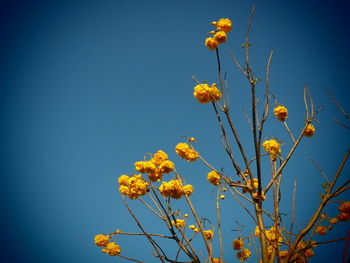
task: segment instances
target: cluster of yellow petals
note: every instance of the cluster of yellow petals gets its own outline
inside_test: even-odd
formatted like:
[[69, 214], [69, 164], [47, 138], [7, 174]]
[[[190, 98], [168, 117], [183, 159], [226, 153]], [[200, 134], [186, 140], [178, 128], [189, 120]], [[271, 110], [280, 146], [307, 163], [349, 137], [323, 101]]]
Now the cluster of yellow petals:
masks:
[[100, 247], [106, 247], [110, 239], [110, 236], [108, 235], [99, 234], [95, 236], [94, 239], [95, 244]]
[[208, 38], [205, 40], [205, 44], [209, 50], [215, 50], [218, 46], [218, 45], [226, 42], [227, 38], [227, 33], [231, 31], [232, 31], [232, 23], [230, 19], [226, 18], [222, 18], [218, 20], [220, 21], [214, 21], [213, 20], [212, 25], [216, 26], [216, 30], [210, 32], [214, 35], [213, 36]]
[[189, 225], [189, 228], [195, 232], [195, 233], [199, 232], [199, 228], [198, 228], [194, 225]]
[[236, 254], [237, 258], [241, 260], [242, 261], [244, 261], [248, 259], [252, 254], [250, 250], [246, 248], [240, 251]]
[[[308, 246], [305, 242], [306, 241], [302, 241], [298, 244], [297, 248], [300, 252], [301, 253], [296, 253], [296, 255], [292, 257], [292, 261], [298, 263], [304, 263], [306, 262], [305, 258], [309, 258], [313, 256], [315, 253], [313, 249], [311, 247], [315, 245], [312, 245], [312, 241]], [[281, 259], [285, 258], [288, 254], [288, 251], [286, 250], [281, 250], [277, 256]]]
[[185, 159], [190, 162], [195, 161], [199, 156], [199, 154], [197, 152], [190, 148], [190, 146], [186, 143], [180, 143], [176, 145], [175, 149], [176, 153], [182, 158]]
[[219, 258], [213, 258], [213, 261], [211, 262], [216, 263], [223, 263], [223, 261]]
[[207, 176], [207, 180], [212, 184], [216, 186], [220, 185], [220, 174], [213, 170], [214, 171], [209, 172]]
[[136, 170], [141, 173], [147, 173], [148, 175], [149, 180], [153, 182], [162, 180], [163, 175], [172, 172], [174, 169], [174, 163], [169, 160], [168, 161], [168, 156], [164, 151], [160, 150], [158, 152], [154, 154], [152, 158], [148, 161], [139, 161], [134, 164]]
[[141, 174], [140, 174], [132, 176], [122, 175], [118, 178], [118, 182], [120, 186], [119, 189], [120, 193], [124, 195], [129, 195], [127, 196], [131, 199], [136, 199], [146, 194], [146, 193], [149, 189], [148, 190], [149, 183], [143, 179]]
[[204, 238], [207, 240], [212, 240], [214, 236], [214, 232], [211, 230], [203, 230]]
[[307, 125], [306, 129], [304, 133], [304, 136], [308, 137], [312, 137], [313, 136], [315, 132], [315, 128], [312, 124], [308, 124], [308, 127]]
[[[258, 184], [259, 186], [258, 180], [257, 178], [253, 178], [253, 181], [249, 179], [248, 181], [247, 179], [247, 185], [249, 188], [253, 188], [253, 190], [259, 189], [258, 188]], [[242, 191], [244, 193], [248, 192], [247, 191], [247, 189], [243, 188]], [[263, 195], [264, 197], [264, 194]], [[257, 198], [257, 195], [256, 196]]]
[[178, 199], [180, 198], [185, 194], [189, 196], [191, 195], [194, 189], [194, 187], [193, 186], [189, 184], [182, 187], [180, 181], [176, 179], [177, 180], [172, 180], [168, 182], [164, 181], [162, 183], [159, 188], [159, 190], [164, 197], [168, 197], [170, 196], [171, 198]]
[[194, 97], [198, 100], [198, 102], [203, 104], [211, 102], [217, 101], [221, 98], [222, 94], [220, 90], [217, 88], [217, 84], [215, 83], [213, 83], [210, 87], [208, 84], [204, 83], [203, 84], [199, 84], [194, 87], [194, 94], [193, 92]]
[[107, 244], [106, 248], [102, 249], [102, 252], [107, 254], [111, 256], [115, 256], [121, 253], [121, 249], [119, 245], [115, 244], [115, 242], [111, 242]]
[[281, 153], [281, 149], [280, 145], [276, 140], [272, 139], [269, 140], [265, 141], [264, 141], [262, 145], [265, 150], [269, 153], [272, 160], [275, 160], [280, 153]]
[[181, 219], [177, 219], [174, 221], [173, 219], [171, 222], [174, 226], [178, 228], [182, 228], [186, 225], [185, 220]]
[[244, 248], [244, 240], [240, 238], [236, 239], [233, 241], [233, 249], [236, 250], [240, 250]]
[[115, 244], [115, 242], [109, 242], [111, 237], [108, 235], [99, 234], [95, 236], [94, 239], [95, 244], [99, 247], [105, 247], [102, 250], [103, 253], [107, 253], [108, 255], [115, 256], [121, 253], [121, 249], [119, 245]]
[[274, 114], [276, 118], [280, 121], [285, 121], [285, 120], [288, 116], [288, 109], [286, 107], [282, 106], [276, 106], [278, 107], [274, 108]]

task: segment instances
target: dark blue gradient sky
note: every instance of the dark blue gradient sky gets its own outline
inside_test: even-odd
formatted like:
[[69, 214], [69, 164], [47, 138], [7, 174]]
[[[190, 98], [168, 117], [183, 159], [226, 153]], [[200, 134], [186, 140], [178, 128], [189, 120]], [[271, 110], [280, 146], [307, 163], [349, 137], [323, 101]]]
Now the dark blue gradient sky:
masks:
[[[219, 131], [210, 105], [199, 105], [192, 97], [193, 85], [192, 76], [216, 83], [217, 78], [214, 52], [209, 51], [202, 45], [207, 33], [211, 30], [210, 21], [223, 17], [232, 18], [234, 26], [228, 42], [221, 47], [222, 68], [228, 75], [233, 116], [244, 145], [252, 152], [249, 127], [242, 113], [242, 107], [248, 110], [249, 89], [246, 81], [229, 57], [230, 48], [241, 62], [244, 51], [239, 47], [243, 42], [248, 18], [253, 0], [215, 1], [2, 1], [0, 21], [0, 74], [1, 156], [0, 160], [1, 174], [0, 192], [1, 216], [1, 262], [69, 263], [124, 262], [104, 255], [92, 243], [95, 234], [113, 231], [118, 228], [128, 231], [137, 231], [117, 192], [116, 180], [119, 175], [133, 172], [133, 162], [143, 159], [144, 152], [167, 151], [179, 170], [196, 189], [193, 199], [201, 216], [214, 219], [214, 194], [205, 179], [207, 169], [199, 163], [189, 164], [176, 157], [173, 150], [181, 135], [195, 136], [199, 142], [199, 150], [217, 167], [225, 166], [229, 174], [229, 164], [220, 145]], [[331, 177], [349, 146], [349, 132], [331, 120], [336, 115], [343, 120], [327, 95], [326, 89], [330, 89], [341, 104], [350, 112], [349, 93], [349, 18], [347, 1], [328, 1], [258, 1], [251, 33], [251, 59], [257, 76], [263, 79], [269, 51], [273, 49], [275, 53], [271, 67], [271, 93], [290, 110], [289, 125], [294, 133], [298, 133], [303, 124], [304, 110], [302, 95], [304, 85], [308, 84], [316, 105], [325, 107], [318, 117], [317, 132], [313, 138], [304, 140], [285, 172], [282, 200], [285, 214], [290, 210], [291, 190], [294, 179], [298, 180], [296, 207], [297, 228], [303, 226], [319, 200], [317, 196], [321, 190], [322, 176], [308, 159], [314, 158]], [[230, 243], [238, 234], [230, 230], [237, 227], [235, 220], [249, 229], [252, 223], [239, 206], [227, 197], [224, 204], [225, 244], [225, 262], [237, 262]], [[119, 242], [126, 256], [134, 256], [147, 263], [154, 262], [145, 239], [120, 238]], [[334, 243], [316, 249], [316, 256], [309, 262], [341, 262], [344, 243]], [[285, 141], [284, 149], [290, 148], [290, 142], [280, 123], [271, 118], [266, 126], [265, 138], [271, 134]], [[342, 237], [349, 227], [347, 223], [337, 225], [332, 232], [318, 240]], [[150, 231], [155, 231], [154, 220], [143, 208], [137, 213]], [[332, 216], [336, 215], [336, 206], [332, 204], [327, 211]], [[342, 179], [349, 177], [349, 165], [346, 165]], [[262, 101], [263, 82], [258, 92]], [[178, 200], [175, 205], [187, 210]]]

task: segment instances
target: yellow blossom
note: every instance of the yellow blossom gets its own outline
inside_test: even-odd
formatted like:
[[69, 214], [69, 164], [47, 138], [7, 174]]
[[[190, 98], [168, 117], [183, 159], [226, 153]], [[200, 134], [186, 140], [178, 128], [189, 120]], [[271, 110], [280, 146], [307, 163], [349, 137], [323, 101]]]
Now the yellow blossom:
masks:
[[199, 228], [195, 228], [192, 230], [196, 233], [200, 231]]
[[182, 158], [185, 159], [190, 162], [195, 161], [199, 156], [197, 152], [191, 149], [189, 145], [186, 143], [180, 143], [178, 144], [177, 144], [175, 149], [177, 154]]
[[164, 151], [160, 150], [158, 151], [154, 154], [152, 159], [150, 161], [156, 165], [160, 165], [163, 162], [167, 160], [168, 160], [168, 156]]
[[322, 226], [318, 226], [316, 229], [316, 233], [319, 235], [325, 235], [327, 232], [327, 227], [320, 225]]
[[135, 168], [138, 172], [145, 173], [154, 173], [156, 171], [156, 167], [154, 163], [150, 161], [139, 161], [134, 163], [135, 167]]
[[163, 174], [167, 174], [174, 170], [174, 163], [169, 160], [167, 160], [163, 162], [159, 165], [158, 170], [159, 168], [159, 173]]
[[218, 88], [216, 83], [213, 83], [210, 87], [208, 84], [204, 83], [205, 84], [199, 84], [194, 87], [194, 94], [193, 92], [194, 97], [199, 101], [197, 102], [204, 104], [210, 102], [218, 101], [221, 97], [222, 94]]
[[218, 258], [213, 258], [213, 263], [223, 263], [223, 261], [222, 261]]
[[286, 107], [282, 106], [276, 106], [278, 107], [274, 108], [274, 114], [276, 118], [280, 121], [285, 121], [286, 117], [287, 119], [288, 113], [288, 109]]
[[184, 193], [189, 196], [193, 193], [194, 189], [194, 187], [192, 185], [188, 184], [187, 186], [186, 184], [183, 188]]
[[272, 160], [275, 160], [276, 158], [281, 152], [280, 144], [275, 140], [273, 139], [269, 139], [271, 140], [264, 141], [262, 145], [265, 150], [269, 153]]
[[204, 230], [203, 232], [205, 239], [210, 240], [212, 240], [214, 236], [214, 232], [211, 230]]
[[227, 38], [227, 36], [225, 32], [223, 31], [218, 31], [214, 36], [214, 40], [219, 44], [221, 44], [225, 42], [226, 42]]
[[312, 124], [308, 124], [308, 125], [304, 133], [304, 136], [308, 137], [312, 137], [313, 136], [315, 132], [315, 128]]
[[230, 19], [226, 18], [221, 18], [216, 24], [217, 30], [222, 31], [226, 33], [231, 32], [232, 30], [232, 23]]
[[313, 249], [310, 248], [306, 250], [304, 254], [305, 257], [308, 258], [312, 257], [315, 253]]
[[129, 178], [129, 176], [125, 175], [121, 175], [118, 179], [118, 184], [122, 185], [126, 185]]
[[110, 236], [101, 234], [99, 234], [95, 236], [94, 239], [95, 244], [100, 247], [106, 247], [110, 239]]
[[224, 200], [225, 199], [225, 195], [221, 194], [223, 195], [220, 195], [220, 199]]
[[196, 228], [195, 225], [189, 225], [189, 227], [192, 231], [193, 230]]
[[141, 196], [145, 195], [148, 190], [148, 183], [143, 179], [142, 179], [142, 174], [136, 175], [126, 178], [123, 174], [117, 181], [122, 183], [119, 188], [120, 193], [124, 195], [129, 195], [127, 196], [131, 199], [135, 199]]
[[220, 173], [219, 175], [216, 171], [212, 170], [214, 171], [209, 172], [207, 176], [207, 180], [212, 184], [216, 186], [220, 185]]
[[115, 242], [110, 242], [112, 243], [108, 243], [105, 249], [102, 250], [102, 252], [106, 253], [111, 256], [115, 256], [121, 253], [121, 249], [119, 245], [115, 244]]
[[159, 188], [159, 190], [164, 197], [168, 197], [170, 196], [172, 198], [177, 199], [181, 198], [184, 193], [181, 187], [180, 181], [178, 180], [172, 180], [168, 182], [165, 181], [164, 180]]
[[[254, 193], [252, 193], [252, 197], [255, 199], [258, 199], [258, 193], [256, 192]], [[262, 192], [261, 196], [262, 200], [266, 200], [266, 197], [264, 193]]]
[[217, 48], [218, 44], [218, 42], [213, 38], [212, 37], [208, 37], [205, 41], [205, 46], [210, 50], [215, 50]]
[[156, 171], [157, 172], [151, 173], [149, 173], [148, 176], [149, 180], [153, 182], [160, 181], [162, 180], [163, 174]]
[[185, 226], [185, 221], [181, 219], [176, 219], [176, 221], [172, 220], [171, 224], [172, 223], [174, 225], [176, 226], [174, 227], [181, 228]]
[[237, 253], [237, 258], [243, 261], [247, 260], [251, 255], [251, 251], [250, 250], [246, 248], [247, 249], [244, 249], [241, 251]]
[[236, 250], [240, 250], [244, 248], [244, 240], [240, 238], [239, 239], [235, 239], [233, 242], [233, 249]]

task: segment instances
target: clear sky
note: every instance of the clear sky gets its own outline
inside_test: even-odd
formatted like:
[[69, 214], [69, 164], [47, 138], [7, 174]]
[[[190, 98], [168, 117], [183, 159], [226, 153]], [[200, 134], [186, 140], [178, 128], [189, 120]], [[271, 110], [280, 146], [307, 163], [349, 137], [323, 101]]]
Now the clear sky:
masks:
[[[210, 105], [199, 105], [192, 96], [194, 83], [191, 77], [217, 83], [215, 53], [208, 50], [202, 43], [211, 29], [210, 22], [226, 16], [233, 21], [233, 29], [226, 44], [222, 45], [221, 54], [223, 71], [227, 72], [233, 116], [244, 146], [252, 153], [252, 140], [248, 125], [242, 113], [242, 107], [249, 113], [249, 90], [247, 82], [228, 56], [230, 50], [243, 62], [242, 44], [251, 7], [254, 2], [249, 0], [196, 1], [2, 1], [0, 20], [0, 94], [1, 138], [0, 157], [1, 251], [2, 262], [68, 263], [123, 262], [122, 260], [103, 255], [93, 243], [94, 235], [113, 231], [118, 228], [127, 231], [137, 231], [135, 226], [122, 203], [118, 192], [117, 179], [119, 175], [134, 172], [132, 163], [143, 159], [143, 154], [161, 149], [167, 152], [179, 171], [195, 188], [193, 199], [200, 215], [214, 221], [214, 192], [205, 179], [208, 169], [198, 162], [189, 164], [175, 155], [174, 148], [183, 135], [196, 137], [199, 142], [198, 150], [217, 167], [226, 167], [225, 172], [233, 174], [220, 143], [219, 131]], [[309, 159], [316, 160], [329, 176], [333, 175], [349, 145], [349, 131], [341, 127], [333, 120], [333, 115], [343, 119], [328, 97], [326, 89], [330, 89], [341, 105], [350, 113], [348, 78], [349, 74], [349, 19], [346, 1], [256, 1], [256, 12], [251, 32], [251, 60], [257, 76], [263, 80], [269, 51], [275, 52], [271, 66], [270, 92], [289, 109], [288, 124], [295, 134], [300, 131], [304, 119], [303, 86], [308, 84], [316, 106], [325, 106], [317, 118], [315, 136], [302, 142], [284, 175], [282, 198], [285, 213], [290, 212], [291, 190], [294, 180], [298, 181], [296, 205], [296, 228], [303, 226], [319, 200], [317, 196], [321, 190], [322, 176]], [[237, 262], [230, 242], [237, 237], [237, 220], [247, 231], [253, 224], [231, 197], [224, 200], [225, 248], [225, 262]], [[126, 256], [136, 257], [147, 263], [155, 262], [145, 239], [125, 237], [118, 239]], [[345, 243], [334, 243], [327, 246], [319, 247], [310, 262], [340, 262]], [[271, 135], [285, 141], [282, 155], [286, 153], [290, 143], [288, 136], [280, 123], [271, 117], [266, 126], [265, 138]], [[349, 223], [342, 223], [321, 240], [342, 237], [349, 228]], [[155, 231], [153, 216], [141, 209], [137, 213], [150, 231]], [[335, 204], [327, 210], [332, 217], [337, 213]], [[342, 175], [343, 180], [349, 176], [349, 164]], [[262, 102], [263, 82], [257, 87]], [[186, 211], [179, 200], [173, 203]], [[341, 200], [350, 200], [347, 193]]]

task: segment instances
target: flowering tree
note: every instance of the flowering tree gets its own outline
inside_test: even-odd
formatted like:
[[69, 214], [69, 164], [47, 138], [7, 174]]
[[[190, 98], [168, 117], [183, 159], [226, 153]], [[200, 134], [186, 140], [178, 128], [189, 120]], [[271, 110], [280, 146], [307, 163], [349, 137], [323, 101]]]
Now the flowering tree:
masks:
[[[246, 261], [252, 254], [251, 244], [255, 244], [258, 261], [263, 263], [284, 262], [306, 262], [315, 254], [315, 247], [334, 240], [318, 242], [317, 235], [324, 235], [338, 222], [346, 222], [350, 217], [350, 201], [336, 201], [337, 197], [350, 188], [350, 180], [336, 185], [350, 153], [350, 149], [344, 156], [335, 174], [330, 179], [325, 175], [324, 192], [320, 196], [321, 200], [307, 224], [299, 229], [294, 229], [294, 214], [295, 184], [293, 194], [293, 204], [290, 214], [291, 221], [289, 227], [284, 223], [280, 210], [281, 189], [283, 172], [303, 138], [313, 136], [316, 130], [313, 124], [320, 109], [315, 109], [311, 95], [305, 86], [304, 91], [305, 119], [299, 134], [293, 134], [287, 125], [288, 109], [276, 101], [271, 103], [272, 96], [269, 92], [269, 73], [273, 52], [270, 53], [266, 68], [265, 96], [262, 112], [259, 112], [256, 91], [256, 86], [259, 80], [255, 77], [249, 59], [249, 34], [255, 9], [253, 6], [243, 46], [245, 50], [245, 62], [240, 64], [231, 52], [231, 57], [238, 68], [247, 79], [251, 92], [251, 117], [247, 116], [253, 137], [254, 156], [247, 156], [247, 149], [243, 147], [231, 116], [227, 85], [222, 75], [219, 51], [219, 46], [226, 42], [228, 34], [232, 29], [232, 21], [225, 17], [211, 23], [215, 28], [204, 42], [207, 48], [216, 53], [218, 73], [218, 84], [202, 82], [193, 77], [196, 84], [193, 95], [199, 103], [212, 105], [221, 133], [222, 145], [232, 166], [235, 176], [231, 176], [211, 164], [196, 148], [196, 138], [188, 137], [176, 145], [175, 150], [178, 156], [189, 162], [200, 161], [208, 168], [207, 181], [217, 189], [216, 204], [216, 224], [209, 222], [195, 209], [195, 205], [191, 200], [191, 196], [194, 191], [194, 186], [186, 183], [186, 179], [180, 175], [172, 161], [168, 159], [168, 154], [161, 150], [144, 156], [144, 160], [135, 162], [136, 174], [122, 175], [118, 178], [119, 190], [124, 204], [139, 228], [139, 233], [125, 232], [119, 229], [111, 233], [100, 234], [95, 237], [95, 244], [102, 248], [102, 252], [136, 262], [144, 262], [139, 259], [130, 258], [123, 254], [121, 248], [116, 242], [117, 235], [143, 235], [153, 247], [153, 255], [161, 262], [217, 262], [225, 262], [223, 255], [223, 242], [231, 242], [239, 262]], [[220, 202], [226, 198], [228, 192], [249, 215], [255, 224], [255, 229], [246, 235], [239, 231], [239, 235], [232, 240], [223, 240], [222, 234]], [[138, 200], [168, 228], [168, 233], [149, 233], [128, 205], [129, 200]], [[270, 108], [274, 103], [273, 114], [287, 132], [293, 145], [288, 149], [283, 149], [282, 141], [270, 134], [263, 139], [264, 125], [268, 119]], [[331, 202], [339, 202], [339, 213], [332, 218], [322, 211]], [[180, 212], [173, 200], [184, 199], [192, 215]], [[158, 239], [172, 240], [178, 248], [175, 254], [168, 251]], [[202, 239], [202, 244], [207, 252], [206, 256], [199, 255], [198, 249], [192, 242], [197, 239]], [[233, 143], [238, 147], [240, 156], [243, 161], [239, 162], [232, 150]], [[219, 239], [219, 251], [214, 251], [212, 244], [214, 237]], [[270, 168], [266, 170], [262, 163], [263, 159], [270, 161]], [[266, 209], [268, 202], [273, 209]], [[263, 184], [262, 177], [269, 182]], [[235, 142], [229, 140], [231, 135]], [[164, 180], [165, 174], [169, 178]], [[345, 240], [341, 238], [335, 241]]]

